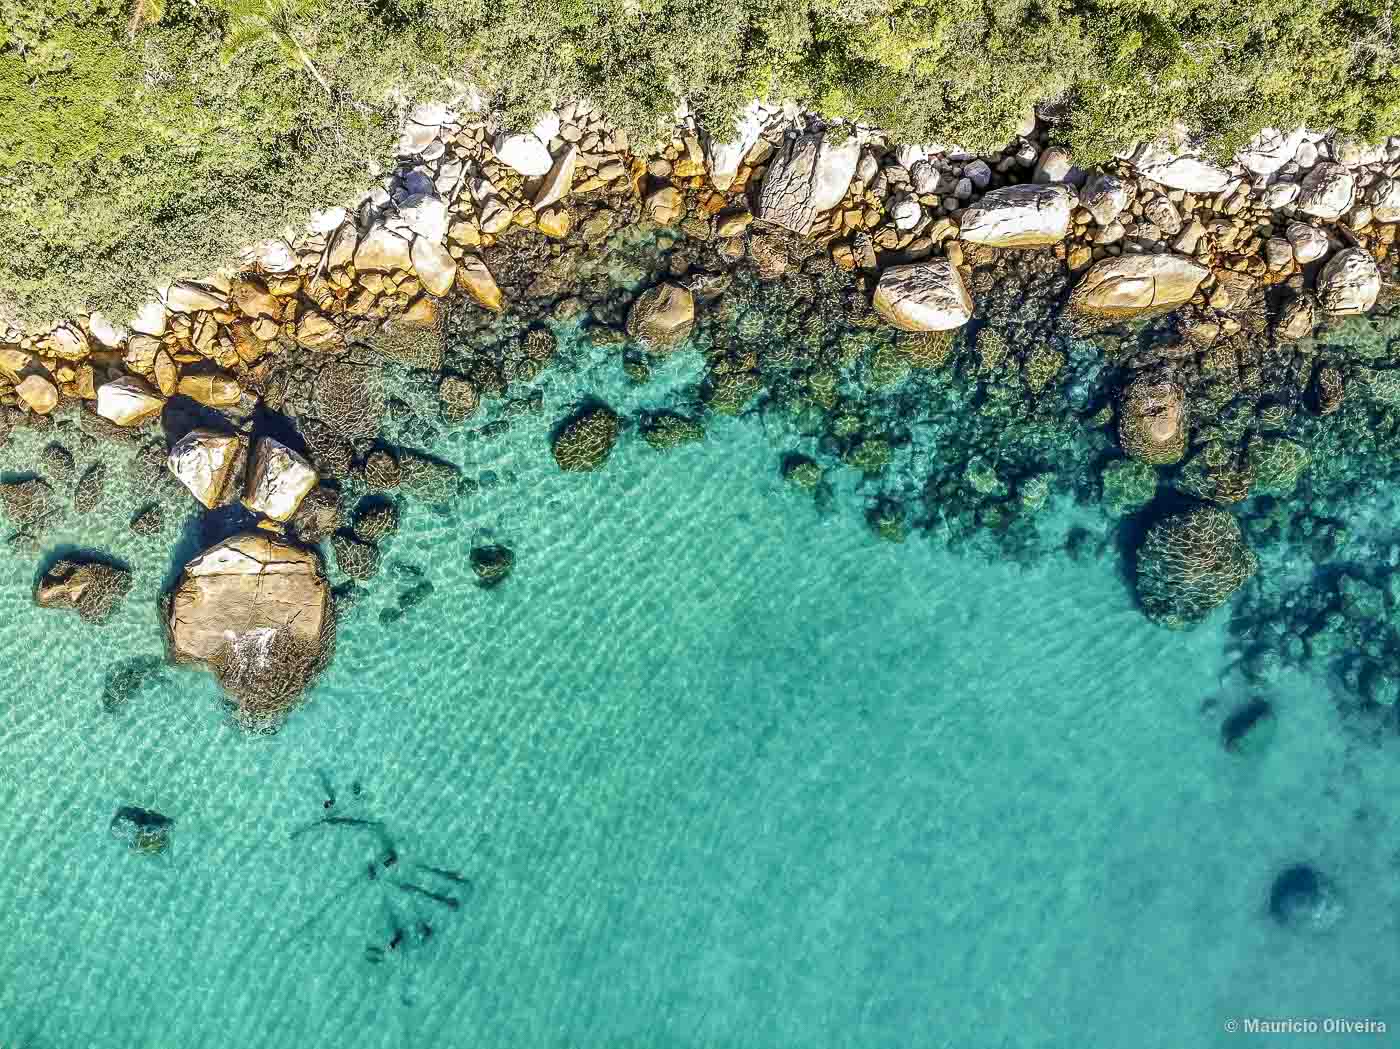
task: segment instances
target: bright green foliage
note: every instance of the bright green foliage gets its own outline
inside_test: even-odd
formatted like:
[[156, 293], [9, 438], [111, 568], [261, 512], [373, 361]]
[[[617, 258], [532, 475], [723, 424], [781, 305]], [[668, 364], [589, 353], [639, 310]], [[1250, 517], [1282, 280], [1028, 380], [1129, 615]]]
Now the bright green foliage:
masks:
[[1400, 76], [1384, 0], [1263, 0], [1228, 5], [1217, 0], [778, 0], [562, 0], [554, 5], [496, 0], [0, 0], [0, 290], [0, 310], [35, 320], [94, 304], [110, 309], [135, 301], [152, 279], [212, 269], [237, 247], [299, 220], [307, 208], [344, 201], [366, 185], [369, 162], [384, 159], [404, 106], [476, 85], [517, 124], [562, 98], [587, 97], [625, 126], [637, 143], [657, 136], [682, 98], [717, 130], [751, 97], [792, 98], [828, 114], [878, 123], [900, 140], [1000, 148], [1033, 102], [1055, 101], [1061, 135], [1085, 164], [1180, 121], [1210, 133], [1221, 150], [1234, 148], [1264, 125], [1336, 126], [1369, 138], [1400, 129]]

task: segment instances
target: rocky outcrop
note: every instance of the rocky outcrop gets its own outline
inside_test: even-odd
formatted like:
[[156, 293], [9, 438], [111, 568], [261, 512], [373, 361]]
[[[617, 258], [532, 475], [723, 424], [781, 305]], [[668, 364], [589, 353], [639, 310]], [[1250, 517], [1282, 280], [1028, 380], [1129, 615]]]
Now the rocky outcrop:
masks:
[[882, 273], [874, 295], [874, 307], [889, 323], [902, 330], [911, 332], [942, 331], [961, 327], [970, 319], [974, 305], [959, 272], [947, 258], [937, 258], [924, 262], [889, 268]]
[[168, 456], [168, 466], [176, 478], [207, 508], [213, 508], [223, 502], [229, 480], [238, 458], [239, 438], [208, 429], [196, 429], [189, 432], [176, 443]]
[[317, 473], [304, 458], [283, 444], [265, 436], [257, 442], [248, 474], [243, 502], [249, 509], [280, 522], [286, 522], [295, 514], [303, 498], [317, 485]]
[[753, 102], [747, 107], [733, 127], [731, 136], [722, 139], [709, 133], [702, 135], [702, 140], [705, 162], [713, 187], [722, 192], [729, 190], [745, 157], [758, 142], [768, 115], [768, 110], [760, 102]]
[[257, 722], [283, 713], [329, 657], [333, 626], [330, 590], [316, 551], [297, 547], [259, 531], [240, 534], [203, 552], [186, 565], [171, 597], [167, 624], [170, 654], [176, 662], [196, 662], [213, 670], [250, 720]]
[[1016, 185], [990, 191], [976, 204], [962, 214], [959, 237], [968, 242], [1004, 248], [1041, 246], [1059, 243], [1066, 237], [1070, 225], [1072, 202], [1069, 190], [1064, 185]]
[[1132, 255], [1105, 259], [1093, 265], [1071, 295], [1071, 305], [1081, 313], [1110, 319], [1134, 316], [1150, 311], [1165, 311], [1189, 302], [1210, 272], [1203, 266], [1178, 255]]
[[97, 414], [119, 426], [126, 427], [138, 426], [159, 415], [164, 407], [164, 399], [144, 381], [134, 376], [124, 376], [97, 388], [96, 409]]
[[1362, 248], [1350, 248], [1340, 252], [1327, 262], [1319, 276], [1317, 287], [1317, 297], [1322, 310], [1333, 315], [1352, 315], [1365, 313], [1375, 305], [1381, 286], [1381, 276], [1374, 258]]
[[689, 290], [667, 281], [645, 291], [635, 300], [629, 312], [627, 323], [628, 334], [653, 352], [669, 352], [686, 340], [694, 324], [695, 316], [694, 294]]

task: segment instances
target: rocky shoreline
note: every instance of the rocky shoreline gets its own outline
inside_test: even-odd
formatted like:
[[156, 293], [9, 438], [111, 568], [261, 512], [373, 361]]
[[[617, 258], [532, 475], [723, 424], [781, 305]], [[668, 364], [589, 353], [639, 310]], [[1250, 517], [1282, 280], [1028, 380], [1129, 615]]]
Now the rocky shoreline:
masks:
[[[521, 134], [439, 108], [416, 109], [403, 134], [396, 171], [354, 208], [324, 212], [304, 236], [257, 245], [236, 275], [172, 284], [123, 328], [94, 313], [41, 333], [0, 332], [5, 431], [69, 413], [97, 437], [139, 444], [152, 466], [180, 483], [206, 511], [235, 514], [241, 528], [191, 560], [172, 593], [166, 617], [170, 658], [212, 668], [250, 726], [274, 721], [331, 656], [336, 605], [316, 544], [330, 539], [341, 573], [362, 581], [379, 570], [378, 542], [398, 525], [390, 493], [403, 489], [431, 502], [450, 499], [462, 483], [454, 466], [379, 438], [384, 401], [363, 378], [380, 361], [412, 369], [435, 384], [442, 418], [456, 426], [540, 376], [556, 354], [555, 324], [578, 326], [593, 345], [620, 352], [629, 377], [644, 383], [651, 363], [692, 346], [708, 361], [702, 410], [736, 415], [777, 382], [795, 385], [790, 401], [826, 414], [843, 462], [870, 475], [890, 462], [890, 443], [854, 424], [838, 390], [843, 374], [868, 353], [870, 374], [943, 367], [964, 327], [982, 376], [1015, 373], [1014, 396], [1041, 413], [1069, 365], [1062, 335], [1005, 296], [1017, 281], [1063, 287], [1075, 334], [1101, 335], [1119, 373], [1105, 403], [1074, 406], [1093, 424], [1111, 426], [1129, 463], [1180, 469], [1199, 507], [1162, 521], [1144, 543], [1144, 609], [1169, 626], [1195, 623], [1247, 581], [1257, 564], [1224, 506], [1248, 497], [1261, 449], [1297, 417], [1335, 414], [1351, 391], [1388, 380], [1316, 351], [1318, 328], [1371, 310], [1394, 279], [1393, 245], [1400, 207], [1400, 139], [1375, 148], [1308, 132], [1265, 133], [1225, 167], [1179, 143], [1142, 146], [1100, 170], [1080, 171], [1033, 115], [1005, 151], [974, 157], [955, 148], [895, 145], [869, 129], [832, 126], [790, 109], [750, 106], [733, 138], [719, 139], [684, 117], [667, 145], [634, 153], [625, 135], [583, 104], [566, 105]], [[566, 472], [601, 467], [626, 423], [605, 406], [582, 406], [553, 435], [554, 460]], [[764, 345], [763, 286], [796, 298], [814, 349], [809, 361]], [[16, 542], [39, 545], [46, 499], [35, 478], [3, 485]], [[662, 450], [704, 434], [697, 419], [665, 412], [638, 422], [647, 443]], [[1021, 477], [1011, 510], [980, 504], [973, 514], [989, 528], [1046, 500], [1049, 477]], [[82, 609], [83, 565], [70, 565], [35, 592], [41, 604]], [[664, 272], [627, 269], [632, 230], [665, 245]], [[988, 501], [1007, 498], [1008, 484], [970, 462], [960, 482]], [[485, 347], [445, 365], [447, 314]], [[903, 516], [883, 497], [870, 510], [878, 533], [902, 538]], [[782, 469], [797, 488], [816, 489], [822, 468], [799, 456]], [[1141, 326], [1170, 315], [1172, 336], [1138, 347]], [[1249, 402], [1247, 425], [1222, 432], [1220, 410]], [[878, 345], [852, 344], [840, 326], [874, 333]]]

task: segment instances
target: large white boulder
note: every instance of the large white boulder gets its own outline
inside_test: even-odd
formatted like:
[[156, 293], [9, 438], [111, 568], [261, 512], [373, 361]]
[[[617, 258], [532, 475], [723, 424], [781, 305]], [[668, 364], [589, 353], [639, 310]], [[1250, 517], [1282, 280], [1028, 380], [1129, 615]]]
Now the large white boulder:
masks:
[[1379, 222], [1391, 223], [1400, 221], [1400, 180], [1392, 178], [1384, 178], [1377, 181], [1371, 188], [1371, 198], [1374, 218]]
[[435, 296], [444, 296], [451, 290], [456, 274], [456, 262], [441, 242], [421, 236], [415, 239], [410, 253], [413, 266], [425, 289]]
[[1073, 291], [1071, 302], [1076, 310], [1090, 315], [1107, 318], [1128, 317], [1146, 312], [1171, 309], [1190, 301], [1210, 270], [1182, 256], [1165, 254], [1144, 254], [1105, 258], [1093, 265]]
[[1293, 248], [1295, 258], [1299, 264], [1304, 265], [1315, 261], [1325, 256], [1330, 248], [1329, 239], [1324, 231], [1316, 227], [1300, 221], [1291, 221], [1285, 229], [1285, 236]]
[[1294, 159], [1304, 139], [1304, 130], [1299, 128], [1287, 133], [1274, 128], [1264, 128], [1235, 157], [1236, 162], [1256, 176], [1272, 175]]
[[1317, 282], [1317, 298], [1323, 310], [1332, 315], [1353, 315], [1366, 313], [1375, 305], [1381, 286], [1381, 275], [1376, 261], [1365, 249], [1354, 247], [1338, 252], [1323, 268]]
[[133, 376], [124, 376], [116, 380], [104, 384], [96, 390], [96, 411], [98, 415], [120, 426], [129, 427], [138, 426], [159, 414], [164, 406], [164, 399], [143, 380]]
[[999, 247], [1025, 247], [1055, 244], [1063, 240], [1068, 233], [1072, 208], [1072, 197], [1066, 186], [1057, 184], [1044, 185], [1024, 184], [1005, 187], [987, 192], [979, 202], [964, 211], [961, 220], [959, 235], [965, 241]]
[[1350, 171], [1341, 165], [1327, 162], [1316, 165], [1304, 179], [1296, 205], [1299, 211], [1327, 221], [1334, 221], [1350, 210], [1355, 198], [1355, 181]]
[[552, 167], [552, 159], [546, 145], [532, 132], [510, 134], [501, 133], [494, 142], [494, 151], [500, 161], [528, 178], [545, 175]]
[[239, 438], [213, 430], [200, 428], [190, 431], [175, 444], [168, 458], [168, 466], [175, 477], [207, 508], [213, 508], [222, 501], [229, 478], [237, 459]]
[[302, 500], [317, 484], [316, 472], [306, 460], [286, 446], [272, 438], [264, 437], [256, 445], [242, 500], [245, 506], [274, 520], [284, 522], [293, 517]]
[[935, 258], [922, 262], [889, 268], [882, 273], [874, 295], [874, 307], [885, 320], [900, 330], [915, 332], [951, 330], [963, 326], [972, 316], [973, 302], [956, 268], [947, 258]]
[[1173, 153], [1154, 146], [1145, 146], [1138, 154], [1132, 165], [1143, 177], [1169, 188], [1204, 194], [1221, 193], [1233, 182], [1230, 172], [1204, 157], [1190, 153]]
[[416, 236], [440, 242], [445, 239], [449, 223], [447, 202], [439, 197], [431, 195], [423, 195], [412, 198], [404, 205], [400, 207], [399, 216]]

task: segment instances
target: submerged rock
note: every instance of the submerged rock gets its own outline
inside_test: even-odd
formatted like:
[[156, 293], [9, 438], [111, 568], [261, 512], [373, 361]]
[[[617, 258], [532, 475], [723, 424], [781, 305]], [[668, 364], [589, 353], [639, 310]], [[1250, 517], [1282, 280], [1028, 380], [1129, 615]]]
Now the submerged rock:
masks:
[[513, 568], [514, 556], [510, 549], [500, 544], [472, 548], [470, 555], [471, 565], [480, 585], [484, 588], [492, 588], [505, 581]]
[[170, 844], [170, 837], [175, 821], [155, 811], [133, 806], [122, 806], [117, 809], [109, 825], [109, 831], [114, 838], [125, 842], [131, 851], [145, 855], [155, 855], [165, 852]]
[[1227, 751], [1238, 754], [1256, 754], [1262, 751], [1272, 739], [1277, 723], [1272, 707], [1267, 701], [1256, 699], [1235, 710], [1224, 722], [1221, 729], [1222, 744]]
[[572, 472], [584, 472], [598, 469], [606, 462], [616, 441], [619, 430], [619, 418], [609, 409], [600, 407], [584, 411], [568, 422], [554, 439], [552, 450], [555, 459], [561, 470]]
[[15, 393], [30, 410], [39, 415], [47, 415], [57, 406], [59, 399], [58, 390], [48, 378], [39, 374], [29, 374], [22, 379], [15, 389]]
[[329, 587], [316, 551], [291, 545], [261, 531], [239, 534], [203, 552], [186, 565], [172, 595], [167, 623], [170, 655], [177, 662], [198, 662], [214, 672], [236, 705], [245, 727], [261, 728], [285, 714], [330, 657], [335, 629]]
[[676, 349], [689, 335], [695, 322], [695, 299], [691, 291], [673, 283], [665, 282], [642, 293], [634, 302], [628, 314], [627, 325], [628, 334], [653, 352], [661, 353]]
[[125, 568], [95, 561], [62, 560], [54, 564], [35, 587], [34, 598], [39, 607], [76, 610], [85, 622], [101, 624], [121, 605], [131, 587], [131, 572]]
[[1277, 876], [1270, 890], [1269, 911], [1274, 920], [1286, 928], [1305, 933], [1322, 933], [1334, 928], [1345, 914], [1345, 908], [1337, 888], [1330, 878], [1305, 863], [1287, 868]]
[[944, 331], [960, 327], [971, 318], [973, 307], [972, 299], [957, 270], [947, 258], [937, 258], [924, 262], [889, 268], [882, 273], [874, 295], [874, 307], [883, 318], [900, 330], [911, 332]]
[[1178, 630], [1199, 623], [1213, 610], [1226, 602], [1257, 570], [1258, 558], [1248, 547], [1233, 515], [1214, 507], [1202, 506], [1170, 515], [1151, 526], [1137, 552], [1137, 592], [1145, 613], [1155, 622]]

